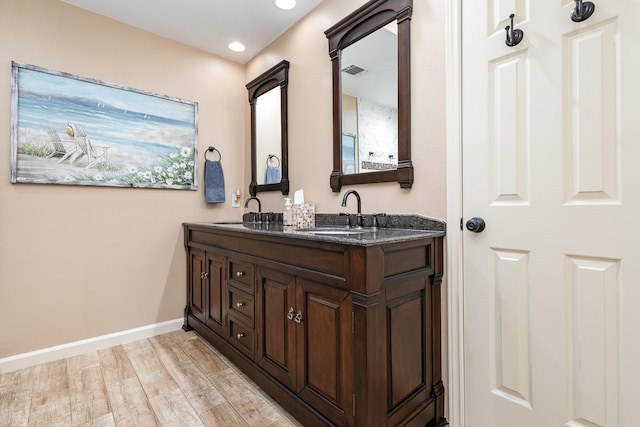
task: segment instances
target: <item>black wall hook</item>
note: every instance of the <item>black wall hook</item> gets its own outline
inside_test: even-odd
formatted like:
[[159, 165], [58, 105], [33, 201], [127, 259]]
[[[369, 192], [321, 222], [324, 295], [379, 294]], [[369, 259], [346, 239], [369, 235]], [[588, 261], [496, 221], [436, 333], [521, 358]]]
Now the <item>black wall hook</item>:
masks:
[[522, 30], [514, 28], [514, 19], [515, 15], [511, 13], [510, 18], [510, 25], [505, 27], [506, 35], [506, 40], [505, 42], [507, 46], [512, 47], [517, 45], [523, 40], [524, 34]]
[[595, 10], [595, 6], [594, 3], [588, 1], [584, 2], [581, 0], [574, 0], [576, 4], [574, 9], [571, 15], [571, 20], [575, 22], [582, 22], [586, 20], [591, 17]]

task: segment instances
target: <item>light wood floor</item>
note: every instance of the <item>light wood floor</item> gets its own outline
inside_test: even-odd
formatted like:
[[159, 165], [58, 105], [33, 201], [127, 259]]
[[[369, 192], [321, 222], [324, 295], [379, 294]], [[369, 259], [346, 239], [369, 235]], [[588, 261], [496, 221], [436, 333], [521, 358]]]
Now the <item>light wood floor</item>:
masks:
[[170, 333], [88, 354], [52, 362], [0, 375], [0, 426], [239, 426], [288, 427], [301, 426], [297, 422], [225, 358], [192, 332], [175, 331]]

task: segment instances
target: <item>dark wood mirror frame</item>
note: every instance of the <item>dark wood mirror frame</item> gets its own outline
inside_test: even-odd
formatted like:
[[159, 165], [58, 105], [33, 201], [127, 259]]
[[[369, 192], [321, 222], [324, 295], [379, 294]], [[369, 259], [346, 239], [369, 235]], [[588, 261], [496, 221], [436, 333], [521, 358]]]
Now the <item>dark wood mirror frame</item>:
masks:
[[[284, 60], [279, 63], [246, 85], [249, 101], [251, 108], [251, 180], [249, 191], [252, 196], [256, 196], [257, 192], [274, 191], [281, 191], [283, 195], [289, 195], [288, 160], [288, 142], [287, 93], [289, 62]], [[279, 183], [267, 184], [257, 184], [257, 152], [256, 145], [257, 141], [256, 128], [256, 102], [258, 97], [279, 86], [281, 95], [280, 99], [281, 145], [281, 156], [280, 160], [281, 170], [281, 180]]]
[[[333, 89], [333, 170], [330, 177], [330, 186], [334, 192], [339, 192], [343, 185], [361, 184], [397, 181], [402, 188], [411, 188], [414, 178], [411, 156], [410, 89], [410, 23], [412, 12], [412, 0], [371, 0], [324, 32], [329, 41], [329, 53], [332, 63]], [[396, 20], [398, 26], [398, 164], [395, 170], [350, 174], [342, 174], [342, 125], [341, 78], [341, 51], [364, 37]]]

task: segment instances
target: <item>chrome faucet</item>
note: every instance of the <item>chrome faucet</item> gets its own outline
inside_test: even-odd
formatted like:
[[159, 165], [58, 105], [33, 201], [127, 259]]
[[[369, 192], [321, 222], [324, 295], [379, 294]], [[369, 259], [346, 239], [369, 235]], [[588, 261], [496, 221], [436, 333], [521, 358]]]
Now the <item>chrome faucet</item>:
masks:
[[362, 227], [362, 223], [363, 223], [362, 219], [361, 206], [361, 198], [357, 191], [353, 190], [348, 190], [344, 195], [343, 197], [341, 206], [344, 207], [348, 206], [347, 205], [347, 199], [349, 195], [354, 194], [356, 198], [357, 202], [357, 206], [356, 225], [358, 227]]

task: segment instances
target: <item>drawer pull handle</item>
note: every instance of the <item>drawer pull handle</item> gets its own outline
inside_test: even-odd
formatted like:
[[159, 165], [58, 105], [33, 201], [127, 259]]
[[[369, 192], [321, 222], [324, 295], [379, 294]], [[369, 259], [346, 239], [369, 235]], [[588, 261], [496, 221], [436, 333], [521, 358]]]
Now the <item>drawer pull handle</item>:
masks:
[[295, 317], [294, 321], [299, 324], [300, 322], [301, 324], [302, 318], [302, 314], [300, 310], [295, 316]]
[[294, 316], [294, 309], [295, 308], [291, 307], [287, 314], [287, 318], [290, 320], [293, 320]]
[[238, 302], [237, 304], [236, 302], [236, 307], [239, 308], [243, 307], [246, 304], [243, 302]]
[[238, 339], [240, 339], [246, 336], [245, 333], [238, 333], [237, 336]]
[[237, 271], [239, 272], [236, 272], [236, 276], [239, 277], [241, 277], [245, 275], [245, 272], [241, 271]]

